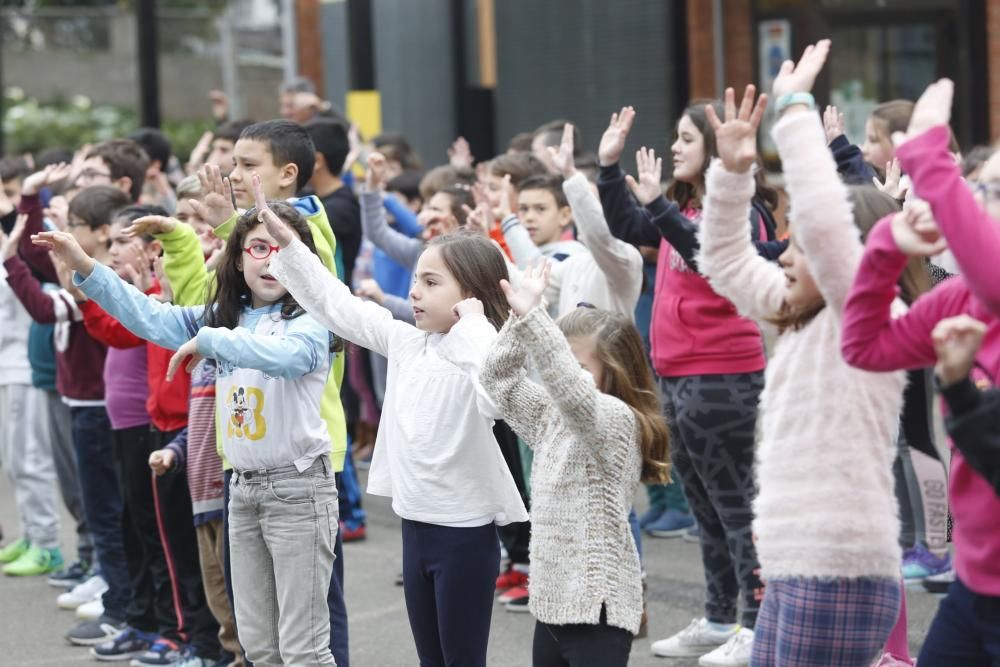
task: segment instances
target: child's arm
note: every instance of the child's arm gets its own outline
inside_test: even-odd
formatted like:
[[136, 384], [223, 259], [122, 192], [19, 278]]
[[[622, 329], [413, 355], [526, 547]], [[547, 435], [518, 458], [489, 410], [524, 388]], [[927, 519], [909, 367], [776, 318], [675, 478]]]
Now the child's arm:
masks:
[[551, 400], [542, 387], [527, 378], [527, 351], [515, 329], [517, 323], [515, 318], [509, 318], [499, 333], [484, 363], [479, 377], [484, 390], [489, 394], [503, 418], [528, 446], [534, 447], [543, 441], [546, 429], [557, 418]]
[[523, 269], [533, 265], [544, 256], [532, 240], [528, 231], [524, 228], [516, 214], [511, 213], [501, 221], [501, 230], [512, 257], [518, 268]]
[[19, 240], [18, 251], [21, 257], [45, 282], [59, 283], [55, 268], [45, 249], [34, 246], [31, 241], [32, 235], [45, 231], [44, 220], [44, 213], [39, 194], [44, 187], [68, 177], [72, 169], [70, 164], [49, 165], [41, 171], [30, 175], [23, 180], [21, 199], [18, 206], [19, 212], [28, 215], [24, 233]]
[[76, 321], [82, 318], [74, 301], [65, 290], [45, 292], [27, 266], [19, 257], [15, 256], [5, 260], [4, 264], [7, 274], [7, 281], [15, 295], [35, 322], [42, 324], [54, 324], [59, 322]]
[[438, 347], [437, 352], [441, 358], [457, 366], [469, 376], [475, 390], [477, 408], [481, 414], [493, 419], [503, 418], [491, 397], [482, 387], [479, 377], [483, 363], [497, 336], [497, 331], [484, 315], [482, 302], [474, 298], [467, 298], [453, 306], [453, 313], [457, 320]]
[[80, 305], [86, 330], [95, 340], [107, 346], [119, 349], [133, 348], [145, 344], [145, 341], [134, 334], [118, 321], [107, 313], [94, 300], [88, 300]]
[[960, 169], [949, 150], [950, 134], [947, 126], [952, 98], [952, 83], [945, 79], [930, 86], [918, 102], [907, 135], [909, 139], [896, 150], [902, 167], [912, 180], [914, 190], [921, 199], [929, 203], [938, 227], [947, 240], [948, 246], [961, 268], [961, 273], [972, 293], [995, 315], [1000, 315], [1000, 285], [996, 272], [996, 258], [1000, 256], [1000, 226], [978, 203], [962, 179]]
[[423, 229], [419, 223], [417, 215], [412, 212], [406, 205], [393, 195], [389, 194], [383, 198], [383, 204], [385, 208], [393, 217], [396, 223], [396, 230], [409, 237], [419, 237]]
[[396, 323], [388, 310], [374, 303], [355, 297], [345, 285], [326, 270], [319, 259], [299, 239], [293, 239], [269, 262], [272, 275], [287, 288], [299, 304], [321, 324], [339, 336], [388, 357], [392, 335], [397, 327], [413, 328], [401, 323]]
[[186, 425], [165, 448], [173, 452], [175, 456], [174, 469], [178, 472], [183, 471], [186, 464], [189, 432]]
[[412, 303], [406, 299], [392, 294], [385, 294], [381, 305], [392, 313], [394, 319], [413, 324], [415, 323]]
[[207, 269], [199, 238], [193, 228], [189, 225], [178, 223], [170, 230], [155, 236], [161, 242], [164, 255], [163, 268], [174, 294], [174, 303], [181, 306], [190, 306], [201, 305], [207, 302], [212, 273]]
[[258, 335], [241, 328], [235, 329], [203, 327], [197, 333], [197, 351], [204, 357], [229, 363], [236, 367], [257, 369], [271, 376], [292, 379], [306, 375], [328, 361], [330, 353], [330, 337], [328, 331], [309, 315], [305, 314], [288, 321], [285, 335]]
[[423, 249], [423, 241], [419, 238], [412, 238], [390, 228], [386, 219], [381, 191], [361, 193], [361, 217], [364, 236], [394, 260], [405, 267], [413, 268]]

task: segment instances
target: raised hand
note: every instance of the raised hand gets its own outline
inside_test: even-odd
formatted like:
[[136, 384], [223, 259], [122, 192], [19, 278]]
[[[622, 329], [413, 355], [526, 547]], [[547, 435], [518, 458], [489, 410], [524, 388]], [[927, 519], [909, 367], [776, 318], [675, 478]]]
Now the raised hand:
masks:
[[636, 113], [633, 107], [625, 106], [618, 112], [612, 114], [608, 127], [602, 136], [598, 150], [598, 158], [600, 166], [606, 166], [618, 163], [625, 146], [628, 134], [631, 129]]
[[34, 173], [25, 178], [22, 184], [22, 196], [31, 196], [39, 193], [43, 187], [58, 182], [67, 178], [72, 174], [73, 170], [71, 165], [66, 163], [61, 163], [53, 165], [49, 165], [42, 170]]
[[824, 127], [828, 144], [833, 142], [837, 138], [845, 134], [846, 128], [845, 115], [836, 108], [838, 107], [831, 105], [827, 105], [823, 115], [823, 119]]
[[901, 168], [898, 158], [894, 158], [885, 165], [885, 178], [884, 182], [879, 180], [876, 175], [872, 180], [876, 188], [882, 192], [897, 200], [902, 200], [905, 196], [907, 192], [907, 188], [901, 186]]
[[801, 92], [811, 92], [816, 78], [826, 61], [832, 42], [828, 39], [824, 39], [813, 45], [807, 46], [798, 63], [787, 60], [783, 63], [772, 85], [772, 93], [777, 98], [787, 94]]
[[452, 314], [456, 321], [466, 316], [481, 315], [485, 315], [484, 307], [481, 301], [476, 298], [467, 298], [455, 304], [452, 309]]
[[367, 298], [376, 303], [382, 305], [384, 301], [384, 292], [378, 283], [373, 279], [363, 279], [355, 292], [356, 295], [363, 298]]
[[471, 168], [474, 162], [474, 156], [472, 155], [471, 148], [466, 138], [459, 136], [448, 149], [449, 162], [451, 166], [459, 168]]
[[715, 132], [718, 153], [726, 169], [732, 172], [746, 173], [756, 161], [757, 155], [756, 136], [767, 105], [767, 94], [762, 94], [754, 103], [755, 86], [747, 84], [738, 113], [735, 104], [735, 94], [733, 88], [727, 88], [725, 92], [725, 123], [721, 122], [711, 104], [706, 105], [705, 111], [708, 122]]
[[358, 127], [352, 123], [348, 131], [349, 151], [345, 159], [341, 172], [341, 174], [345, 174], [351, 170], [361, 155], [364, 149], [364, 145], [361, 139]]
[[642, 147], [636, 154], [636, 159], [638, 175], [638, 181], [630, 175], [626, 175], [626, 183], [640, 204], [646, 206], [662, 194], [661, 180], [662, 172], [662, 158], [657, 158], [653, 149]]
[[519, 288], [515, 290], [507, 279], [500, 280], [500, 286], [503, 291], [512, 310], [517, 316], [524, 316], [542, 303], [545, 290], [549, 283], [549, 275], [552, 267], [548, 260], [541, 260], [540, 266], [530, 267], [522, 274]]
[[149, 256], [144, 247], [140, 247], [138, 251], [134, 264], [127, 264], [122, 269], [125, 279], [140, 291], [144, 293], [148, 292], [152, 285], [151, 262]]
[[185, 367], [188, 373], [191, 373], [203, 358], [199, 353], [197, 347], [197, 338], [192, 338], [181, 346], [170, 359], [166, 375], [166, 381], [171, 382], [185, 359], [190, 359]]
[[223, 177], [218, 165], [206, 164], [198, 171], [198, 175], [202, 190], [204, 194], [201, 201], [190, 199], [188, 201], [197, 214], [214, 229], [219, 227], [231, 218], [236, 212], [233, 200], [232, 189], [229, 179]]
[[124, 230], [124, 234], [132, 238], [143, 236], [154, 236], [168, 233], [174, 230], [180, 222], [176, 219], [164, 216], [150, 215], [141, 217], [135, 220], [129, 227]]
[[934, 370], [942, 386], [949, 386], [968, 377], [987, 329], [986, 324], [964, 314], [939, 321], [932, 331], [932, 339], [938, 360]]
[[66, 231], [68, 224], [69, 204], [66, 198], [62, 195], [52, 196], [49, 202], [49, 206], [44, 209], [43, 213], [53, 224], [58, 229], [62, 231]]
[[565, 123], [560, 145], [558, 149], [554, 147], [546, 147], [551, 158], [553, 164], [564, 178], [568, 179], [573, 176], [576, 172], [574, 157], [574, 129], [572, 123]]
[[70, 294], [77, 303], [81, 303], [89, 299], [73, 282], [73, 270], [65, 263], [61, 257], [50, 252], [50, 257], [54, 267], [59, 285]]
[[253, 189], [258, 221], [264, 224], [270, 235], [277, 241], [279, 246], [283, 248], [290, 244], [294, 239], [295, 235], [288, 225], [277, 216], [268, 206], [260, 177], [254, 171], [251, 175], [251, 184]]
[[154, 271], [160, 286], [160, 292], [156, 297], [161, 303], [172, 303], [174, 299], [173, 291], [164, 267], [164, 255], [159, 255], [153, 261]]
[[934, 219], [929, 205], [922, 201], [917, 201], [900, 212], [894, 215], [891, 221], [891, 228], [893, 237], [899, 250], [907, 255], [917, 257], [930, 257], [938, 254], [947, 248], [947, 241], [940, 232]]
[[161, 476], [170, 470], [174, 465], [176, 461], [176, 455], [174, 451], [167, 448], [151, 452], [148, 460], [148, 464], [151, 469], [157, 476]]
[[20, 240], [23, 234], [27, 221], [27, 214], [19, 214], [16, 219], [15, 224], [9, 235], [4, 234], [0, 230], [0, 255], [3, 261], [10, 259], [16, 255]]
[[208, 94], [211, 105], [212, 115], [215, 120], [219, 122], [225, 121], [229, 115], [229, 98], [223, 91], [217, 90], [211, 90]]
[[949, 125], [954, 92], [954, 82], [947, 78], [942, 78], [928, 86], [915, 104], [906, 133], [897, 132], [892, 135], [893, 143], [897, 146], [922, 134], [933, 127], [940, 125]]
[[66, 232], [52, 231], [54, 232], [42, 232], [31, 237], [33, 244], [50, 250], [52, 256], [62, 261], [65, 265], [85, 278], [89, 276], [96, 265], [96, 261], [87, 254], [72, 235]]
[[194, 148], [191, 152], [185, 168], [188, 174], [196, 173], [201, 167], [210, 153], [214, 135], [212, 131], [205, 131]]
[[365, 176], [365, 182], [367, 191], [372, 192], [385, 189], [388, 179], [388, 171], [386, 159], [382, 153], [374, 152], [368, 156], [367, 163], [367, 168]]

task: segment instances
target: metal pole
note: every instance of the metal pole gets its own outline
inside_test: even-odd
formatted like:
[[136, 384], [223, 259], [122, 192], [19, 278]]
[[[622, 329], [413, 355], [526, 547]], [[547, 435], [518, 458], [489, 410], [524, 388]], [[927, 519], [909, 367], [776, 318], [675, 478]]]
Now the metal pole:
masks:
[[285, 82], [289, 82], [298, 75], [296, 30], [295, 11], [295, 0], [281, 0], [281, 23], [283, 58], [283, 75]]
[[723, 8], [723, 0], [713, 0], [713, 54], [716, 97], [720, 99], [723, 97], [725, 86], [725, 59]]
[[228, 3], [226, 9], [216, 22], [220, 40], [220, 52], [222, 71], [223, 89], [229, 101], [229, 115], [231, 119], [239, 119], [243, 117], [242, 102], [240, 94], [238, 63], [235, 49], [234, 24], [236, 17], [232, 4]]
[[158, 55], [156, 13], [156, 0], [138, 0], [136, 4], [138, 73], [140, 96], [140, 124], [146, 127], [159, 127], [161, 122], [159, 96]]

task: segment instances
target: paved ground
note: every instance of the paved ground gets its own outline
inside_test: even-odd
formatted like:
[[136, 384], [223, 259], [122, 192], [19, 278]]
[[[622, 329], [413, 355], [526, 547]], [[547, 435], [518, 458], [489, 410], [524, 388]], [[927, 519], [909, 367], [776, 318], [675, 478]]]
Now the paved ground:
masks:
[[[368, 540], [345, 546], [347, 597], [350, 619], [352, 663], [357, 667], [389, 667], [417, 665], [401, 589], [393, 584], [401, 563], [398, 521], [385, 500], [369, 496], [365, 499], [370, 518]], [[48, 586], [43, 579], [27, 580], [0, 577], [0, 666], [71, 665], [92, 662], [86, 649], [70, 647], [61, 636], [75, 622], [72, 613], [58, 610], [54, 602], [58, 591]], [[701, 568], [696, 546], [680, 540], [647, 540], [645, 544], [649, 591], [650, 638], [635, 641], [631, 662], [633, 666], [692, 667], [696, 661], [656, 659], [650, 653], [651, 640], [675, 632], [699, 615], [702, 601]], [[490, 666], [509, 667], [530, 665], [530, 648], [533, 620], [529, 614], [511, 614], [497, 607], [493, 620], [489, 659]], [[925, 633], [938, 601], [922, 592], [909, 592], [910, 638], [915, 650]], [[0, 475], [0, 520], [10, 540], [16, 528], [16, 516], [11, 488], [6, 475]], [[64, 545], [74, 544], [63, 522]], [[636, 501], [644, 505], [644, 493]]]

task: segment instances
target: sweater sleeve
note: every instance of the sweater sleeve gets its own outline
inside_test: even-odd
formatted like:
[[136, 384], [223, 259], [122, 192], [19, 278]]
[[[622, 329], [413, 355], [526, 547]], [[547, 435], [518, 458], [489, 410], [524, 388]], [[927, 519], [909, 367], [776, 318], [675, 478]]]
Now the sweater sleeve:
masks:
[[543, 255], [539, 249], [532, 240], [528, 231], [524, 228], [519, 219], [514, 213], [501, 220], [501, 229], [507, 246], [514, 261], [519, 269], [523, 270], [533, 266]]
[[188, 427], [185, 426], [166, 447], [175, 453], [176, 457], [175, 466], [175, 472], [183, 472], [186, 465], [188, 444]]
[[270, 263], [271, 274], [286, 287], [299, 304], [321, 324], [340, 337], [385, 356], [389, 355], [392, 338], [398, 331], [412, 329], [408, 324], [395, 321], [388, 310], [372, 302], [363, 300], [351, 294], [349, 288], [331, 274], [320, 261], [300, 240], [296, 239], [280, 252], [275, 254]]
[[383, 302], [381, 305], [392, 313], [394, 319], [409, 323], [410, 324], [415, 324], [412, 303], [407, 299], [391, 294], [385, 294]]
[[[589, 372], [581, 368], [565, 337], [543, 308], [536, 308], [515, 323], [517, 335], [522, 336], [540, 376], [542, 384], [559, 413], [562, 421], [606, 471], [609, 478], [618, 479], [625, 473], [624, 465], [630, 454], [625, 447], [638, 448], [635, 439], [636, 419], [632, 409], [620, 400], [599, 390]], [[634, 437], [622, 437], [625, 432]]]
[[6, 279], [11, 289], [34, 321], [40, 324], [53, 324], [81, 319], [73, 300], [65, 290], [48, 292], [44, 290], [38, 280], [31, 272], [28, 267], [17, 255], [3, 262], [7, 275]]
[[680, 255], [692, 270], [699, 271], [696, 257], [699, 247], [697, 235], [698, 226], [681, 212], [677, 204], [661, 196], [645, 207], [651, 216], [651, 223], [656, 227], [663, 239], [667, 241]]
[[480, 377], [483, 388], [492, 398], [503, 418], [528, 446], [534, 448], [543, 442], [547, 426], [552, 423], [557, 416], [551, 400], [542, 387], [528, 379], [526, 367], [527, 361], [527, 351], [515, 329], [516, 319], [511, 316], [501, 330], [484, 364]]
[[949, 413], [946, 419], [946, 428], [953, 442], [970, 466], [988, 481], [996, 493], [1000, 496], [1000, 390], [991, 389], [981, 393], [969, 378], [944, 389], [942, 393], [949, 407]]
[[361, 195], [361, 218], [364, 235], [377, 247], [384, 251], [392, 259], [408, 269], [412, 270], [423, 249], [423, 241], [418, 238], [412, 238], [390, 228], [387, 222], [381, 192], [366, 192]]
[[26, 226], [18, 244], [18, 253], [31, 269], [41, 276], [43, 281], [58, 284], [58, 277], [47, 249], [36, 245], [31, 241], [31, 236], [45, 231], [43, 208], [39, 194], [22, 196], [18, 206], [18, 213], [27, 214]]
[[628, 189], [625, 179], [625, 173], [617, 163], [613, 165], [601, 167], [597, 183], [602, 208], [611, 232], [616, 237], [637, 247], [660, 247], [660, 234], [652, 224], [646, 211], [637, 204]]
[[243, 329], [234, 330], [225, 328], [202, 327], [197, 333], [197, 345], [199, 353], [205, 357], [229, 363], [236, 367], [257, 369], [273, 377], [292, 379], [307, 375], [324, 363], [329, 355], [329, 333], [307, 313], [289, 321], [284, 335], [259, 335]]
[[750, 240], [750, 234], [746, 222], [754, 187], [753, 174], [749, 171], [743, 174], [727, 172], [719, 159], [715, 159], [706, 174], [706, 192], [699, 237], [701, 246], [698, 262], [702, 272], [717, 293], [731, 301], [742, 315], [755, 319], [762, 327], [771, 318], [779, 313], [783, 303], [786, 282], [781, 268], [759, 256]]
[[391, 194], [387, 194], [383, 199], [383, 204], [386, 210], [391, 214], [395, 220], [397, 230], [408, 237], [419, 237], [422, 231], [416, 215], [402, 202], [398, 198]]
[[594, 196], [589, 183], [582, 174], [578, 173], [563, 183], [563, 189], [570, 205], [580, 241], [586, 246], [594, 260], [605, 276], [613, 292], [620, 294], [630, 294], [641, 284], [643, 275], [642, 268], [642, 256], [635, 247], [613, 236], [610, 231], [598, 198]]
[[79, 306], [83, 314], [85, 328], [94, 339], [107, 346], [119, 349], [125, 349], [137, 347], [146, 342], [134, 334], [118, 321], [101, 308], [97, 303], [92, 300], [88, 300]]
[[210, 274], [206, 266], [200, 242], [196, 233], [190, 225], [180, 223], [171, 231], [156, 237], [161, 242], [164, 256], [164, 271], [174, 293], [174, 300], [177, 305], [192, 306], [206, 304]]
[[863, 155], [859, 147], [851, 143], [845, 135], [840, 135], [830, 142], [828, 147], [837, 165], [837, 170], [846, 184], [871, 185], [876, 174], [872, 167], [864, 160]]
[[202, 325], [204, 307], [182, 307], [164, 303], [144, 294], [118, 277], [111, 269], [97, 263], [90, 275], [83, 279], [78, 273], [74, 275], [74, 283], [91, 299], [95, 301], [110, 315], [118, 320], [129, 330], [138, 336], [164, 348], [175, 350], [195, 336]]
[[935, 219], [961, 269], [961, 273], [972, 293], [996, 316], [1000, 316], [1000, 285], [996, 273], [996, 258], [1000, 256], [1000, 226], [976, 201], [970, 189], [964, 185], [960, 170], [949, 150], [949, 131], [947, 126], [937, 126], [900, 146], [897, 152], [902, 167], [911, 178], [915, 193], [930, 204]]
[[772, 132], [783, 165], [790, 202], [791, 218], [796, 242], [805, 254], [810, 272], [827, 305], [837, 313], [841, 312], [863, 252], [845, 187], [837, 173], [837, 167], [827, 147], [822, 122], [816, 113], [804, 112], [784, 116], [775, 125]]
[[460, 368], [471, 380], [476, 393], [476, 404], [480, 414], [493, 419], [501, 419], [501, 414], [491, 397], [482, 386], [480, 376], [483, 364], [497, 336], [497, 332], [484, 315], [463, 316], [445, 336], [438, 348], [438, 354], [444, 359]]
[[968, 290], [960, 279], [946, 281], [917, 299], [905, 314], [893, 319], [891, 310], [897, 291], [897, 282], [909, 259], [895, 245], [888, 217], [879, 222], [870, 232], [863, 256], [844, 307], [841, 347], [845, 360], [851, 365], [865, 370], [882, 372], [931, 366], [937, 361], [931, 338], [932, 328], [942, 319], [964, 313], [968, 304]]

